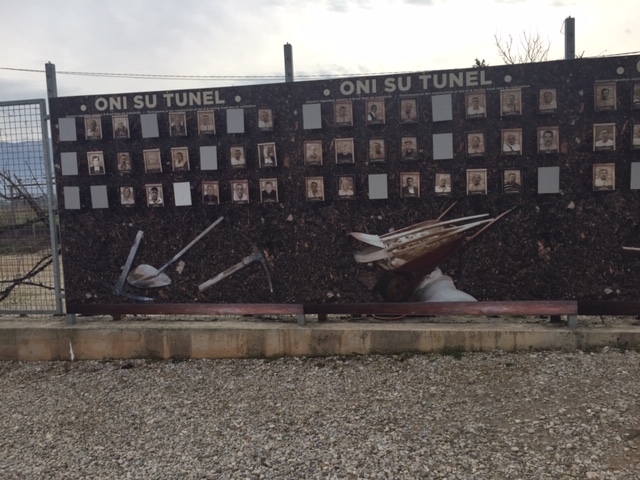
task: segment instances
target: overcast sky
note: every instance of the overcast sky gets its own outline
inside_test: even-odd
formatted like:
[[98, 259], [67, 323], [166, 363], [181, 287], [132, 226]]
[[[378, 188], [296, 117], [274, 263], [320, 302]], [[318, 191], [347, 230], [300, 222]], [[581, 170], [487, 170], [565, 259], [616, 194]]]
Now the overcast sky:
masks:
[[45, 74], [7, 70], [16, 69], [44, 70], [44, 64], [50, 61], [56, 65], [59, 96], [228, 86], [271, 81], [262, 79], [229, 79], [200, 81], [120, 79], [68, 75], [61, 72], [80, 72], [247, 77], [284, 75], [283, 44], [292, 43], [296, 80], [303, 80], [305, 75], [329, 75], [441, 70], [471, 67], [476, 56], [491, 65], [501, 65], [493, 35], [520, 37], [523, 31], [537, 33], [551, 44], [550, 61], [564, 57], [563, 22], [568, 15], [576, 18], [576, 53], [591, 57], [640, 51], [639, 0], [418, 0], [112, 0], [92, 2], [85, 0], [0, 0], [0, 101], [46, 97]]

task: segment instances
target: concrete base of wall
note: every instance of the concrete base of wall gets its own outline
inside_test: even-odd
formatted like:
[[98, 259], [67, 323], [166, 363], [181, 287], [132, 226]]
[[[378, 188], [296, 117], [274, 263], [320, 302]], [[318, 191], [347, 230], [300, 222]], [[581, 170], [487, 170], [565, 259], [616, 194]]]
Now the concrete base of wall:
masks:
[[291, 323], [231, 321], [198, 322], [180, 321], [88, 321], [69, 326], [60, 318], [41, 321], [28, 319], [5, 320], [0, 316], [0, 360], [36, 361], [55, 360], [119, 359], [146, 358], [152, 359], [191, 358], [269, 358], [285, 356], [316, 356], [386, 354], [409, 352], [437, 352], [445, 350], [482, 351], [502, 350], [507, 351], [553, 349], [571, 350], [612, 346], [635, 349], [640, 349], [640, 325], [618, 325], [601, 328], [581, 327], [574, 329], [548, 324], [540, 324], [475, 321], [468, 323], [310, 323], [302, 327]]

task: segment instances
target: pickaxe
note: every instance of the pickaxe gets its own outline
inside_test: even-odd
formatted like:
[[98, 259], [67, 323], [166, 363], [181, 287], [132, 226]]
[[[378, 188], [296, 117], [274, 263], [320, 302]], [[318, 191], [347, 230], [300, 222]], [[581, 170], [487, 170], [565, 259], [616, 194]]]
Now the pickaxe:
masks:
[[218, 274], [212, 278], [199, 285], [199, 291], [202, 291], [206, 289], [245, 267], [257, 261], [261, 263], [264, 269], [268, 282], [271, 294], [273, 292], [273, 288], [269, 270], [263, 251], [254, 245], [252, 254], [246, 257], [240, 262], [233, 266]]

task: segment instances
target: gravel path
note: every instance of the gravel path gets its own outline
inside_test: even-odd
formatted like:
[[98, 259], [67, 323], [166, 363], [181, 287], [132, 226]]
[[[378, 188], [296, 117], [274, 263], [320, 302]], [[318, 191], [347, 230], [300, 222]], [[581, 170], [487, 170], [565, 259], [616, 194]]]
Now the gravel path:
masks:
[[5, 479], [334, 479], [634, 479], [640, 478], [640, 352], [606, 350], [598, 353], [492, 353], [314, 358], [303, 359], [160, 362], [145, 361], [14, 363], [0, 363], [0, 478]]

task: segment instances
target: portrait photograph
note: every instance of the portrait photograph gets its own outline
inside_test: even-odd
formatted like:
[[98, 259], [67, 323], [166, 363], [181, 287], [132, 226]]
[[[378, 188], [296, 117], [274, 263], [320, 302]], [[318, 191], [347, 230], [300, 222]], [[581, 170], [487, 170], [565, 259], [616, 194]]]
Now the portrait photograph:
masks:
[[383, 139], [370, 139], [369, 142], [368, 157], [369, 161], [373, 163], [380, 162], [384, 162], [386, 159], [385, 143]]
[[405, 198], [420, 197], [420, 172], [401, 172], [400, 175], [401, 191], [400, 189], [401, 198]]
[[634, 82], [632, 88], [632, 108], [635, 109], [640, 109], [640, 82]]
[[325, 198], [324, 181], [324, 177], [306, 177], [305, 180], [306, 193], [306, 197], [307, 201], [323, 201]]
[[466, 116], [468, 119], [479, 118], [486, 118], [486, 93], [483, 91], [479, 92], [465, 93]]
[[129, 121], [128, 116], [113, 116], [112, 119], [113, 131], [114, 139], [125, 139], [130, 138]]
[[410, 99], [401, 99], [399, 103], [400, 103], [400, 123], [416, 123], [418, 120], [417, 103], [417, 99]]
[[219, 188], [219, 183], [216, 181], [202, 181], [202, 201], [204, 205], [219, 205], [220, 201]]
[[501, 115], [506, 116], [521, 115], [522, 111], [522, 94], [521, 89], [511, 89], [507, 90], [503, 90], [500, 92], [501, 108]]
[[640, 123], [638, 123], [633, 125], [632, 133], [631, 146], [632, 149], [640, 149]]
[[265, 179], [260, 179], [261, 203], [276, 203], [279, 201], [278, 194], [278, 182], [276, 178], [269, 178]]
[[246, 165], [245, 150], [243, 145], [230, 146], [230, 163], [231, 167], [236, 168], [244, 168]]
[[452, 183], [451, 179], [452, 179], [450, 172], [437, 172], [435, 178], [434, 191], [436, 195], [450, 195], [452, 189], [451, 187]]
[[354, 142], [352, 138], [346, 139], [335, 139], [336, 153], [336, 164], [344, 164], [355, 163], [354, 146]]
[[320, 165], [324, 164], [323, 163], [322, 141], [318, 140], [311, 141], [304, 141], [304, 164], [308, 166]]
[[188, 147], [178, 147], [176, 148], [172, 148], [171, 152], [173, 171], [189, 171], [190, 169], [189, 156]]
[[404, 136], [400, 138], [401, 150], [401, 160], [409, 161], [413, 161], [418, 159], [418, 144], [417, 137], [413, 136]]
[[231, 199], [233, 204], [249, 204], [249, 185], [248, 180], [244, 179], [242, 180], [234, 180], [230, 182], [231, 190]]
[[506, 169], [503, 173], [503, 193], [508, 194], [520, 194], [522, 191], [522, 173], [520, 169]]
[[605, 163], [603, 164], [593, 164], [593, 191], [611, 191], [615, 190], [615, 163]]
[[91, 116], [84, 119], [85, 131], [85, 138], [88, 140], [101, 140], [103, 137], [102, 133], [101, 116]]
[[92, 152], [87, 152], [87, 158], [89, 174], [92, 175], [104, 175], [105, 171], [104, 156], [102, 151], [94, 151]]
[[355, 175], [339, 175], [337, 178], [337, 197], [340, 199], [355, 199]]
[[603, 83], [595, 84], [594, 89], [595, 110], [600, 111], [615, 110], [617, 102], [616, 97], [616, 84], [613, 82], [609, 83]]
[[198, 127], [198, 133], [201, 135], [214, 134], [216, 133], [215, 124], [215, 112], [212, 110], [207, 110], [205, 111], [200, 111], [197, 113]]
[[353, 120], [352, 101], [334, 102], [334, 120], [335, 126], [340, 127], [348, 127], [353, 126]]
[[522, 155], [522, 129], [502, 129], [501, 131], [502, 155]]
[[268, 143], [262, 143], [257, 145], [259, 155], [260, 167], [265, 168], [273, 167], [277, 166], [276, 147], [274, 142]]
[[145, 169], [145, 173], [161, 173], [162, 171], [161, 157], [159, 149], [149, 149], [147, 150], [143, 150], [143, 154]]
[[593, 129], [593, 147], [594, 151], [612, 151], [616, 149], [615, 140], [615, 123], [609, 123], [607, 124], [594, 124]]
[[121, 205], [128, 206], [132, 206], [135, 204], [134, 191], [133, 187], [127, 186], [121, 186], [120, 189], [120, 201]]
[[368, 125], [385, 124], [385, 104], [383, 99], [373, 99], [366, 101], [366, 121]]
[[484, 132], [470, 132], [466, 134], [467, 142], [467, 157], [481, 157], [486, 155], [485, 143]]
[[469, 169], [466, 171], [467, 177], [467, 195], [487, 195], [487, 169]]
[[147, 199], [147, 206], [152, 207], [159, 207], [164, 206], [164, 202], [163, 189], [162, 184], [146, 184], [145, 188]]
[[540, 88], [538, 95], [538, 107], [539, 113], [555, 113], [557, 110], [557, 90], [554, 88]]
[[130, 154], [129, 152], [117, 152], [117, 169], [120, 174], [128, 174], [132, 173], [132, 164]]
[[169, 118], [170, 136], [187, 136], [186, 117], [186, 113], [182, 112], [180, 113], [170, 113]]
[[538, 153], [557, 153], [559, 150], [559, 126], [549, 126], [545, 127], [538, 127], [537, 131], [538, 143]]
[[273, 131], [273, 114], [272, 109], [268, 108], [259, 108], [258, 111], [258, 128], [262, 131]]

